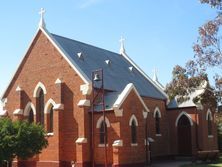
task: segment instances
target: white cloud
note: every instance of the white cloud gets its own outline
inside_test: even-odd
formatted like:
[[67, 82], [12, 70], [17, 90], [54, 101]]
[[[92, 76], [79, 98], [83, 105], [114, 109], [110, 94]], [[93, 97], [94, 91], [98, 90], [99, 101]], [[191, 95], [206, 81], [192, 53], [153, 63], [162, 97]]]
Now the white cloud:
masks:
[[84, 1], [80, 6], [80, 8], [83, 8], [81, 9], [89, 7], [102, 1], [103, 0], [84, 0]]

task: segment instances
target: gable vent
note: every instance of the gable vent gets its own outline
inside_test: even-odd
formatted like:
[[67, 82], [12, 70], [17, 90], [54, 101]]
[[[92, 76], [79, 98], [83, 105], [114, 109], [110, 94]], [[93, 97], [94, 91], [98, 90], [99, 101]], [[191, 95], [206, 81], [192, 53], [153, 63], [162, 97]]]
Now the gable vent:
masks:
[[133, 71], [133, 67], [131, 66], [130, 65], [129, 70], [132, 72]]
[[105, 63], [108, 65], [112, 64], [111, 63], [111, 61], [109, 60], [105, 60]]
[[83, 54], [84, 53], [81, 52], [77, 53], [78, 58], [83, 60], [84, 58], [83, 59]]

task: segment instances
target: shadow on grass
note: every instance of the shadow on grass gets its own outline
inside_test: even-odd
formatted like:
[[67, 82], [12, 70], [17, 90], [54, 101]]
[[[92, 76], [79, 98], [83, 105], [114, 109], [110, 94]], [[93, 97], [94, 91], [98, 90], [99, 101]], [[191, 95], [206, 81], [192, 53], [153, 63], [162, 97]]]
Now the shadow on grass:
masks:
[[216, 161], [212, 163], [208, 163], [206, 162], [207, 163], [202, 162], [204, 163], [190, 164], [182, 165], [179, 167], [222, 167], [222, 155], [220, 155], [219, 159]]

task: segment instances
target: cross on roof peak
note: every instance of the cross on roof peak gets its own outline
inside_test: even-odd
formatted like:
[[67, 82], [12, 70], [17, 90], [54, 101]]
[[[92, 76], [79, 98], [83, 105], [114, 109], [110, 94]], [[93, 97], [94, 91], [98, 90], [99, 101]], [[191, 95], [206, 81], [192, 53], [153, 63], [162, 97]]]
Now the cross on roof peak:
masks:
[[124, 39], [122, 35], [119, 41], [122, 43], [126, 40]]
[[154, 68], [153, 70], [154, 76], [153, 74], [153, 79], [154, 81], [158, 81], [157, 72], [158, 72], [157, 68]]
[[125, 40], [122, 35], [119, 41], [120, 43], [120, 54], [126, 53], [125, 52], [125, 50], [124, 43]]
[[39, 27], [44, 28], [45, 28], [46, 25], [44, 20], [44, 16], [45, 12], [46, 12], [44, 8], [41, 8], [39, 12], [40, 16], [40, 18]]
[[44, 8], [41, 8], [39, 13], [41, 16], [42, 18], [44, 16], [45, 10]]

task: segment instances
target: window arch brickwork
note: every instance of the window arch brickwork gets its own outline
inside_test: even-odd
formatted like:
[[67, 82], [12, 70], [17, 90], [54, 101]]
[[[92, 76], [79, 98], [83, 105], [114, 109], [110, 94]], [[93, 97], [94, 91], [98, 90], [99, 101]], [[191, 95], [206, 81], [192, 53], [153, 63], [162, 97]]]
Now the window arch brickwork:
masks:
[[211, 136], [212, 134], [212, 119], [213, 121], [212, 112], [209, 110], [211, 109], [208, 109], [206, 117], [208, 129], [208, 136]]
[[100, 135], [100, 142], [98, 143], [103, 144], [107, 143], [107, 134], [106, 136], [107, 129], [107, 125], [105, 121], [102, 121], [100, 125], [99, 131]]
[[38, 110], [37, 114], [38, 112], [38, 117], [37, 122], [39, 122], [43, 127], [44, 125], [44, 93], [42, 89], [39, 91], [39, 95], [37, 99]]
[[129, 122], [129, 125], [131, 129], [131, 144], [137, 144], [137, 130], [138, 122], [136, 117], [134, 116], [136, 115], [132, 115]]

